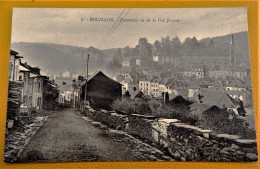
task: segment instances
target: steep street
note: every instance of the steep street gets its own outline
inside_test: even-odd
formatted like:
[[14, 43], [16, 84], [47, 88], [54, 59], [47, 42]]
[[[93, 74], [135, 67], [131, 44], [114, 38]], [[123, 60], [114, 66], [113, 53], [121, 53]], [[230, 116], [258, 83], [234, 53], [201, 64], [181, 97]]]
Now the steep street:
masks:
[[144, 144], [130, 137], [126, 137], [124, 134], [109, 132], [109, 130], [103, 129], [96, 127], [88, 121], [85, 120], [81, 117], [72, 109], [65, 109], [61, 111], [56, 111], [51, 114], [47, 120], [30, 141], [20, 155], [17, 161], [21, 163], [26, 162], [56, 162], [89, 161], [157, 161], [172, 160], [172, 159], [164, 155], [159, 151]]

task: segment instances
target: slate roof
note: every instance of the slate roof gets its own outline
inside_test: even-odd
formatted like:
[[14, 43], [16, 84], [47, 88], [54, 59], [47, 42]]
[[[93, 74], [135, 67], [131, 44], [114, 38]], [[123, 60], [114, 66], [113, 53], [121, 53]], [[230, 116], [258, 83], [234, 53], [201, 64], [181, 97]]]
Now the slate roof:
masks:
[[134, 99], [136, 97], [140, 97], [144, 95], [144, 93], [142, 91], [138, 90], [136, 91], [129, 91], [131, 99]]
[[166, 79], [162, 79], [159, 83], [159, 84], [163, 84], [166, 85], [169, 80], [168, 78], [164, 78]]
[[189, 101], [184, 98], [180, 95], [177, 96], [172, 99], [169, 99], [169, 102], [172, 103], [177, 104], [181, 104], [190, 105], [192, 102]]
[[160, 81], [160, 79], [158, 78], [153, 78], [151, 81], [151, 83], [159, 83]]
[[225, 108], [223, 107], [230, 108], [235, 108], [240, 107], [240, 103], [234, 99], [225, 92], [224, 91], [220, 91], [216, 90], [218, 91], [209, 91], [204, 94], [202, 99], [201, 100], [203, 104], [211, 105], [215, 105], [219, 107], [220, 108]]
[[[88, 79], [88, 83], [90, 81], [96, 76], [100, 74], [111, 80], [113, 82], [117, 84], [122, 86], [122, 84], [115, 80], [111, 78], [106, 75], [101, 71], [97, 71], [91, 75]], [[83, 82], [82, 80], [81, 86], [85, 85], [86, 81], [85, 79]]]
[[197, 113], [201, 113], [211, 108], [213, 106], [211, 105], [201, 104], [196, 102], [190, 105], [190, 110], [193, 112]]
[[228, 84], [227, 83], [226, 87], [243, 87], [242, 81], [237, 79], [233, 80]]

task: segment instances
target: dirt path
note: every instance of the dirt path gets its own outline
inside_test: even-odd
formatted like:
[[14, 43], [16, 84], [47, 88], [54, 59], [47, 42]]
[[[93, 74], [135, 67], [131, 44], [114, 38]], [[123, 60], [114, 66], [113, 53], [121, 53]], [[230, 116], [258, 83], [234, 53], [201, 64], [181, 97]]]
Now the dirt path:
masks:
[[169, 160], [166, 155], [161, 158], [162, 154], [143, 146], [128, 138], [121, 134], [112, 134], [104, 130], [94, 126], [89, 122], [77, 115], [73, 109], [67, 109], [55, 112], [49, 116], [47, 120], [34, 136], [22, 152], [17, 162], [61, 162], [84, 161], [146, 161]]

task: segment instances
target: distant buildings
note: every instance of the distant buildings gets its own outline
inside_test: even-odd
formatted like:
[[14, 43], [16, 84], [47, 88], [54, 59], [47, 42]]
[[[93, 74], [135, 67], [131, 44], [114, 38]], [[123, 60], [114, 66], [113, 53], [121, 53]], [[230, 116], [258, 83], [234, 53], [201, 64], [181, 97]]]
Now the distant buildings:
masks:
[[150, 96], [151, 94], [151, 80], [153, 79], [149, 78], [142, 78], [144, 79], [140, 79], [139, 82], [139, 89], [146, 95]]
[[228, 77], [231, 78], [245, 79], [250, 75], [250, 71], [249, 69], [237, 68], [233, 68], [219, 69], [215, 69], [213, 68], [208, 71], [209, 77], [210, 78], [221, 78], [223, 79]]

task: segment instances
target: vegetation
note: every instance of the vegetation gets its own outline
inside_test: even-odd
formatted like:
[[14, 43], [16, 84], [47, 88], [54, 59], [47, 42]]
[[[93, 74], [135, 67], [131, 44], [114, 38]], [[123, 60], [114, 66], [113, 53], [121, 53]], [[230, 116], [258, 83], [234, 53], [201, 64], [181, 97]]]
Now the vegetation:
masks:
[[187, 105], [183, 105], [179, 104], [178, 106], [174, 106], [174, 104], [169, 105], [167, 104], [163, 104], [162, 100], [154, 98], [149, 98], [147, 97], [143, 99], [136, 99], [132, 100], [126, 98], [121, 100], [117, 100], [112, 104], [112, 108], [115, 110], [119, 110], [127, 114], [136, 114], [149, 115], [164, 118], [175, 118], [180, 120], [183, 122], [193, 124], [197, 121], [197, 117], [190, 113], [189, 114], [189, 109]]
[[44, 83], [43, 88], [43, 108], [47, 110], [54, 110], [58, 105], [57, 98], [58, 100], [59, 94], [59, 90], [55, 87], [53, 83], [46, 79], [45, 79], [43, 83]]
[[218, 108], [204, 112], [199, 114], [195, 114], [190, 112], [189, 105], [181, 103], [172, 103], [164, 104], [161, 99], [147, 97], [142, 99], [136, 99], [132, 100], [126, 98], [121, 100], [117, 100], [110, 106], [115, 110], [119, 110], [127, 114], [136, 114], [149, 115], [164, 118], [170, 118], [179, 119], [181, 122], [190, 124], [191, 125], [195, 125], [203, 129], [209, 129], [216, 133], [221, 133], [239, 135], [245, 139], [256, 139], [255, 130], [249, 129], [247, 123], [242, 119], [234, 115], [230, 117], [230, 112], [225, 111]]

